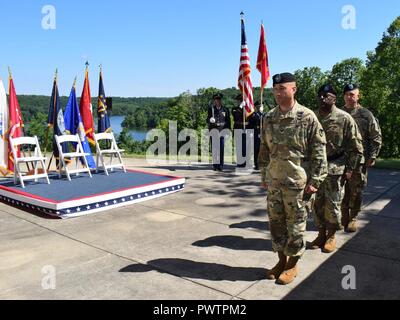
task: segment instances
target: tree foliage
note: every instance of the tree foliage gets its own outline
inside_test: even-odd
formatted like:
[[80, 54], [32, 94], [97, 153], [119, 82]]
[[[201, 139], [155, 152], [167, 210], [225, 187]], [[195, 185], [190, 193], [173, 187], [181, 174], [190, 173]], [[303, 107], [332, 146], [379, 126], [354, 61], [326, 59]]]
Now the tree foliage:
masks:
[[383, 146], [381, 156], [386, 157], [400, 157], [400, 141], [399, 137], [400, 115], [400, 19], [400, 15], [390, 26], [380, 42], [374, 52], [369, 52], [365, 71], [361, 80], [362, 90], [364, 96], [363, 101], [364, 105], [372, 109], [375, 114], [379, 119], [383, 134]]

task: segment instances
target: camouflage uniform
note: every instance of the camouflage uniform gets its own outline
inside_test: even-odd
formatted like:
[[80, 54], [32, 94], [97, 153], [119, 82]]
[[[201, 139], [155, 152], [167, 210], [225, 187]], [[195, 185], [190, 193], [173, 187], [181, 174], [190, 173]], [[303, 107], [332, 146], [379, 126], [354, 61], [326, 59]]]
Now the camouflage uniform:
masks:
[[329, 114], [325, 115], [318, 111], [317, 116], [324, 128], [327, 142], [326, 148], [328, 163], [328, 176], [322, 184], [317, 192], [314, 206], [314, 219], [316, 226], [320, 229], [335, 230], [339, 230], [341, 226], [341, 205], [344, 194], [344, 184], [345, 180], [344, 175], [346, 171], [353, 171], [361, 160], [363, 152], [362, 139], [355, 122], [350, 115], [334, 106]]
[[268, 198], [267, 209], [269, 217], [273, 248], [274, 252], [282, 252], [287, 256], [299, 257], [304, 253], [305, 243], [303, 236], [306, 229], [307, 214], [304, 206], [303, 195], [304, 189], [308, 182], [317, 189], [327, 175], [326, 144], [325, 135], [321, 125], [312, 111], [296, 102], [292, 110], [283, 114], [278, 106], [267, 113], [263, 118], [261, 138], [261, 145], [259, 155], [259, 163], [262, 179], [268, 186]]
[[361, 209], [362, 203], [363, 190], [367, 183], [367, 178], [368, 176], [367, 169], [364, 164], [367, 159], [376, 159], [379, 153], [382, 143], [382, 136], [380, 127], [378, 122], [370, 111], [360, 106], [352, 109], [344, 108], [344, 110], [350, 114], [357, 124], [363, 140], [364, 152], [364, 158], [360, 163], [360, 164], [353, 173], [352, 178], [345, 186], [345, 193], [342, 205], [342, 212], [350, 221], [356, 219], [357, 216]]

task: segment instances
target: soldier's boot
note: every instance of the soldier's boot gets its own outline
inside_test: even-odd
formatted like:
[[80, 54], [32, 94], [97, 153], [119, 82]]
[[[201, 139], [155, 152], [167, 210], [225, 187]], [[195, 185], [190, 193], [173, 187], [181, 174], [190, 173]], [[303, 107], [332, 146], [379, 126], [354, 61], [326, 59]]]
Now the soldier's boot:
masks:
[[336, 230], [334, 229], [329, 229], [327, 233], [327, 239], [325, 244], [322, 249], [323, 252], [326, 253], [332, 253], [336, 248], [336, 241], [335, 236]]
[[278, 252], [279, 260], [279, 261], [272, 269], [267, 272], [267, 279], [271, 280], [275, 280], [278, 279], [281, 274], [284, 270], [287, 262], [287, 257], [282, 253], [284, 252]]
[[318, 235], [316, 239], [310, 243], [309, 248], [309, 249], [314, 250], [322, 248], [324, 246], [327, 239], [326, 234], [326, 229], [324, 228], [320, 228], [319, 231]]
[[346, 232], [351, 233], [353, 233], [357, 231], [357, 223], [356, 219], [352, 219], [349, 223], [346, 229]]
[[277, 281], [277, 283], [282, 285], [286, 285], [290, 283], [294, 280], [297, 275], [298, 270], [297, 269], [297, 263], [299, 259], [299, 257], [289, 257], [288, 261], [285, 267], [285, 270], [282, 272]]

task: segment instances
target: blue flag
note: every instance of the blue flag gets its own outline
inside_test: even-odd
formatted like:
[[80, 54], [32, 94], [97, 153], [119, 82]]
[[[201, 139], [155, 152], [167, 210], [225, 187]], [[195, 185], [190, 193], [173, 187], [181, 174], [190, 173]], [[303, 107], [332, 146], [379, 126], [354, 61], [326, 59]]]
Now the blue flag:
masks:
[[77, 101], [76, 95], [75, 84], [72, 88], [64, 114], [64, 118], [65, 128], [68, 133], [72, 135], [79, 134], [83, 148], [84, 152], [90, 154], [86, 156], [86, 158], [90, 169], [96, 168], [95, 162], [92, 155], [90, 147], [85, 132], [79, 108]]
[[[59, 161], [59, 153], [54, 136], [56, 135], [60, 136], [65, 134], [65, 129], [63, 113], [62, 112], [60, 100], [57, 83], [57, 73], [53, 83], [51, 99], [49, 107], [48, 118], [47, 122], [49, 127], [53, 127], [54, 134], [52, 140], [53, 148], [53, 152], [56, 162], [57, 168]], [[63, 142], [62, 147], [64, 154], [69, 152], [68, 144]]]
[[98, 99], [98, 133], [106, 132], [110, 132], [112, 131], [109, 117], [107, 113], [106, 97], [105, 94], [102, 76], [102, 71], [100, 70], [99, 90]]

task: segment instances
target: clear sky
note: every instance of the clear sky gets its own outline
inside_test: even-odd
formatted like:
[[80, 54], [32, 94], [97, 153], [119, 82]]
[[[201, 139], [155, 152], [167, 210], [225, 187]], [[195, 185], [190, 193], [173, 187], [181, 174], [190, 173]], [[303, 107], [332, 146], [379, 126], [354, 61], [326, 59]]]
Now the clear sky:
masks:
[[[261, 19], [265, 25], [270, 65], [272, 74], [299, 69], [308, 66], [318, 66], [323, 70], [328, 70], [336, 63], [346, 58], [357, 57], [365, 59], [367, 51], [373, 50], [390, 24], [400, 13], [400, 0], [303, 0], [272, 1], [268, 0], [146, 0], [137, 1], [107, 0], [48, 0], [44, 1], [30, 0], [0, 1], [0, 27], [1, 32], [0, 61], [0, 77], [7, 80], [7, 65], [11, 67], [16, 88], [18, 94], [41, 94], [50, 95], [54, 70], [59, 68], [59, 91], [68, 96], [74, 77], [78, 76], [78, 94], [82, 90], [85, 62], [88, 58], [90, 65], [90, 79], [92, 96], [96, 96], [98, 88], [98, 65], [102, 62], [105, 88], [107, 96], [135, 97], [140, 96], [175, 96], [187, 90], [195, 93], [198, 88], [214, 86], [221, 89], [236, 86], [239, 66], [240, 44], [240, 11], [245, 12], [247, 38], [253, 70], [252, 75], [254, 86], [260, 82], [260, 75], [255, 68]], [[53, 5], [56, 11], [56, 30], [46, 30], [42, 28], [42, 8], [46, 5]], [[349, 30], [342, 29], [342, 7], [350, 4], [356, 9], [356, 28]]]

